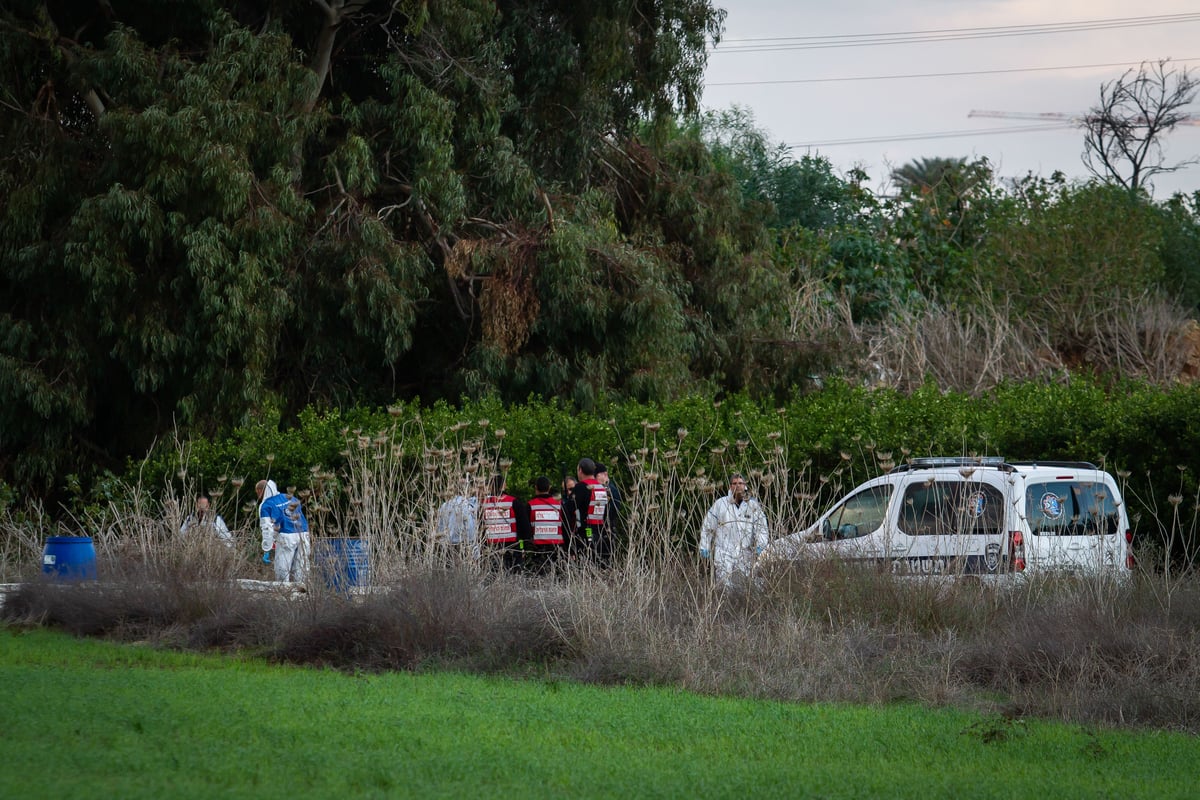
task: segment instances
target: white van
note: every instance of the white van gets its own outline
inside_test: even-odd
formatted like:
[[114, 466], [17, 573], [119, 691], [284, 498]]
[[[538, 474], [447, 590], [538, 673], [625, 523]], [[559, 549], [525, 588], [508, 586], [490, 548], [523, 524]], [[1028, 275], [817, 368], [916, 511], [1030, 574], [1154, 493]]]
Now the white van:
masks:
[[1093, 464], [1082, 462], [1007, 462], [1000, 458], [917, 458], [861, 485], [822, 515], [812, 528], [772, 541], [762, 559], [767, 562], [825, 557], [878, 564], [898, 575], [951, 575], [998, 576], [1054, 570], [1076, 573], [1126, 573], [1135, 566], [1130, 546], [1131, 532], [1123, 498], [1113, 477]]

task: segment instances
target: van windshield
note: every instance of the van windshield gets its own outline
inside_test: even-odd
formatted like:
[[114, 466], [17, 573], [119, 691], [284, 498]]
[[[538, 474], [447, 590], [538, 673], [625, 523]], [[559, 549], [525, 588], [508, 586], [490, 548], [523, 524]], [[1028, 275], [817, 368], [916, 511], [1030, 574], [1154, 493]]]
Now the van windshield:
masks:
[[1029, 484], [1026, 491], [1026, 507], [1030, 531], [1036, 535], [1109, 535], [1118, 533], [1119, 519], [1115, 498], [1104, 483], [1072, 481], [1055, 481]]

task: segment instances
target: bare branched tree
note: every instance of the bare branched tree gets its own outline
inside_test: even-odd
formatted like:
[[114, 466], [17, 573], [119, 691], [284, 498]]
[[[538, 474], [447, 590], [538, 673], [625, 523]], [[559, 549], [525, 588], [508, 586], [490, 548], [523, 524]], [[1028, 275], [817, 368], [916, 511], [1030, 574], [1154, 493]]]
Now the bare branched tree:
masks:
[[1092, 174], [1102, 179], [1112, 180], [1132, 192], [1153, 186], [1152, 179], [1156, 174], [1173, 172], [1185, 166], [1200, 162], [1200, 157], [1194, 157], [1172, 164], [1166, 164], [1162, 139], [1178, 125], [1193, 122], [1196, 118], [1185, 110], [1200, 90], [1200, 81], [1187, 68], [1177, 69], [1169, 65], [1169, 58], [1152, 64], [1145, 62], [1136, 70], [1130, 69], [1115, 81], [1101, 85], [1099, 104], [1091, 109], [1084, 122], [1085, 136], [1084, 164]]

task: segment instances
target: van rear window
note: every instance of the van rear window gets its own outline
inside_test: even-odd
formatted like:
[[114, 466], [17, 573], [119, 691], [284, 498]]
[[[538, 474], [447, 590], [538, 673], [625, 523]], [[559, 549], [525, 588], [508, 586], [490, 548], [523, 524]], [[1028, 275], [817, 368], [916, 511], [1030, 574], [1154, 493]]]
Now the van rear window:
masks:
[[1031, 533], [1038, 535], [1108, 535], [1117, 533], [1120, 524], [1115, 499], [1104, 483], [1068, 481], [1029, 484], [1026, 491], [1026, 510]]

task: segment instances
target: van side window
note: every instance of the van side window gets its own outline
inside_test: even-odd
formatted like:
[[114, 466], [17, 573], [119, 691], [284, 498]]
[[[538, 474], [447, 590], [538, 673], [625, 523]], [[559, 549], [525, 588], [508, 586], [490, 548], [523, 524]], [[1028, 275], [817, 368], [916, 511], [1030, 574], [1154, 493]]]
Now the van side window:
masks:
[[867, 535], [877, 530], [883, 525], [887, 512], [892, 490], [891, 485], [881, 485], [862, 491], [847, 498], [839, 508], [833, 512], [827, 520], [829, 528], [825, 538], [836, 539], [847, 539]]
[[899, 526], [904, 533], [915, 536], [930, 535], [998, 535], [1003, 531], [1005, 510], [1002, 493], [995, 487], [988, 484], [959, 481], [925, 481], [911, 484], [905, 490]]
[[1028, 485], [1026, 493], [1026, 506], [1030, 530], [1037, 535], [1109, 535], [1117, 533], [1119, 526], [1119, 516], [1113, 494], [1104, 483], [1074, 481], [1057, 481]]

